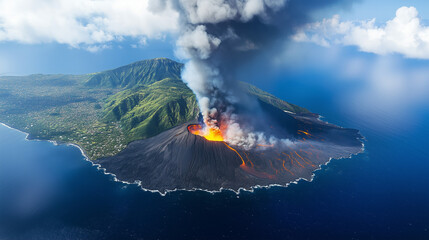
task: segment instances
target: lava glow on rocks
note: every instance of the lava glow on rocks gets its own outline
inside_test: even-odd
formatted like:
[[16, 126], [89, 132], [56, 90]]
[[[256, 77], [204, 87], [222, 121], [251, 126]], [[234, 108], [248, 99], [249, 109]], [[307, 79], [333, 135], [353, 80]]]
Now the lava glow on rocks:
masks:
[[228, 148], [236, 153], [240, 159], [242, 163], [241, 163], [240, 167], [245, 168], [246, 164], [244, 159], [237, 150], [227, 144], [224, 140], [222, 133], [219, 129], [215, 128], [208, 128], [204, 129], [200, 124], [192, 124], [188, 126], [188, 131], [193, 134], [196, 135], [203, 137], [207, 140], [210, 141], [214, 141], [223, 142], [227, 148]]
[[188, 126], [188, 130], [190, 133], [204, 137], [206, 140], [211, 141], [224, 141], [224, 139], [221, 131], [220, 130], [220, 129], [213, 128], [209, 128], [203, 129], [203, 127], [199, 124], [193, 124]]

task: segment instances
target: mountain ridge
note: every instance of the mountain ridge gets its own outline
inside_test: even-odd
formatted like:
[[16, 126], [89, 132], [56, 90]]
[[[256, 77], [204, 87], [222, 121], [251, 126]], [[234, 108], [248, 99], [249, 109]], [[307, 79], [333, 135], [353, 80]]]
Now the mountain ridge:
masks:
[[167, 58], [156, 58], [154, 59], [148, 59], [139, 61], [113, 69], [91, 74], [92, 75], [85, 84], [86, 86], [93, 87], [102, 87], [125, 88], [130, 88], [150, 84], [166, 78], [180, 79], [180, 75], [183, 64], [179, 63]]
[[[101, 72], [81, 75], [64, 75], [60, 74], [46, 75], [38, 74], [26, 76], [13, 77], [1, 76], [0, 82], [0, 121], [15, 128], [29, 133], [31, 138], [76, 144], [80, 146], [91, 160], [114, 155], [123, 150], [130, 142], [148, 138], [184, 123], [194, 120], [198, 117], [199, 109], [194, 94], [180, 78], [180, 72], [184, 65], [167, 58], [158, 58], [135, 62], [118, 68]], [[307, 114], [308, 110], [284, 101], [247, 83], [241, 82], [240, 87], [246, 92], [259, 100], [276, 108], [298, 114]]]

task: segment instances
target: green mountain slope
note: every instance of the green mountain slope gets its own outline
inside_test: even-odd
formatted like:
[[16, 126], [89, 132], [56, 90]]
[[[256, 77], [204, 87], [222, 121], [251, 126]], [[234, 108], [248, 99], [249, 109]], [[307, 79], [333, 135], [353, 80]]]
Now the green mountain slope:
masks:
[[130, 88], [141, 85], [147, 85], [166, 78], [176, 79], [180, 79], [180, 75], [183, 64], [164, 58], [155, 58], [157, 59], [145, 60], [137, 62], [121, 67], [115, 69], [93, 74], [87, 82], [85, 86], [96, 87]]
[[[81, 75], [34, 75], [15, 77], [0, 77], [0, 121], [13, 127], [29, 133], [31, 138], [50, 140], [77, 144], [82, 147], [90, 159], [96, 159], [117, 154], [122, 150], [132, 141], [150, 137], [183, 123], [196, 119], [199, 111], [194, 93], [180, 80], [180, 74], [183, 64], [163, 58], [141, 61], [112, 70], [97, 73]], [[242, 88], [262, 101], [283, 110], [298, 113], [306, 113], [308, 110], [286, 102], [247, 83], [241, 83]]]
[[168, 129], [196, 118], [199, 112], [196, 100], [194, 94], [182, 81], [168, 78], [146, 86], [123, 91], [109, 98], [105, 106], [105, 113], [103, 117], [103, 121], [110, 122], [121, 121], [121, 125], [128, 134], [129, 141], [150, 137]]

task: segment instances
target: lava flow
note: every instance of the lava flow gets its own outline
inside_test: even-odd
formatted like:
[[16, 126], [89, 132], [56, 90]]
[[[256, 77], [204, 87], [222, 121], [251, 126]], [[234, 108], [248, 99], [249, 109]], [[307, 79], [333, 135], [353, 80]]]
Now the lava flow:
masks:
[[246, 167], [246, 164], [243, 158], [237, 150], [227, 144], [224, 140], [222, 133], [219, 129], [214, 128], [210, 128], [204, 129], [203, 128], [200, 124], [192, 124], [188, 126], [188, 131], [193, 134], [196, 135], [204, 137], [206, 140], [211, 141], [222, 141], [228, 148], [236, 153], [240, 159], [241, 159], [242, 163], [239, 167]]
[[221, 131], [219, 130], [221, 129], [213, 128], [209, 128], [203, 129], [203, 127], [199, 124], [193, 124], [188, 126], [188, 131], [193, 134], [196, 135], [202, 136], [203, 137], [207, 140], [212, 141], [224, 141], [224, 139]]

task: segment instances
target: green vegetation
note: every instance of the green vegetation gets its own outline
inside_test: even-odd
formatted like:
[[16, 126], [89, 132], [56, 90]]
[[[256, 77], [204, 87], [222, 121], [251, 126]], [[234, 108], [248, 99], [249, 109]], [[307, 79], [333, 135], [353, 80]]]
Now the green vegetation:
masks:
[[110, 70], [99, 73], [92, 74], [86, 85], [89, 86], [123, 88], [131, 88], [137, 86], [144, 86], [167, 78], [180, 79], [181, 70], [183, 66], [183, 64], [164, 58], [158, 58], [156, 59], [139, 61], [113, 70]]
[[119, 90], [111, 89], [90, 89], [83, 85], [88, 79], [87, 75], [74, 76], [66, 75], [32, 75], [24, 77], [0, 77], [0, 117], [0, 121], [10, 126], [30, 134], [29, 138], [37, 139], [50, 140], [67, 143], [73, 143], [82, 147], [90, 159], [95, 159], [104, 156], [116, 154], [126, 146], [125, 135], [118, 123], [105, 123], [100, 120], [103, 115], [103, 109], [96, 107], [104, 105], [106, 96], [115, 94]]
[[112, 122], [121, 121], [124, 130], [128, 133], [127, 140], [131, 141], [145, 137], [151, 137], [165, 130], [197, 118], [199, 111], [195, 97], [191, 90], [180, 80], [168, 78], [154, 83], [147, 86], [123, 91], [107, 99], [103, 119], [107, 122]]
[[[141, 61], [112, 70], [99, 73], [80, 75], [34, 75], [19, 77], [0, 77], [0, 121], [12, 127], [30, 133], [30, 138], [56, 141], [66, 143], [73, 143], [82, 147], [90, 159], [97, 159], [102, 157], [114, 155], [124, 149], [129, 142], [153, 136], [163, 131], [196, 118], [199, 112], [195, 97], [191, 90], [180, 80], [180, 72], [183, 65], [168, 59], [159, 58], [157, 59]], [[263, 101], [284, 110], [295, 112], [308, 112], [307, 110], [281, 100], [249, 84], [242, 83], [243, 88]]]

